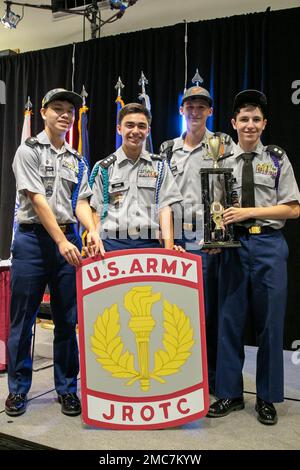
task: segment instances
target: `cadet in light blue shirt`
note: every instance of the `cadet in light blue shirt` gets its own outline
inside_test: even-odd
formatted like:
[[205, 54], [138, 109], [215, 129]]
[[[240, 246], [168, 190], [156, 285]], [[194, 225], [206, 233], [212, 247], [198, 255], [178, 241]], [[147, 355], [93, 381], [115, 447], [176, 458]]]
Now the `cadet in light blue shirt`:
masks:
[[163, 159], [159, 156], [148, 153], [143, 147], [150, 130], [151, 116], [147, 109], [136, 103], [130, 103], [120, 110], [118, 120], [118, 131], [122, 136], [123, 140], [122, 145], [114, 154], [96, 164], [91, 175], [91, 182], [93, 193], [90, 202], [95, 214], [95, 220], [101, 224], [101, 236], [103, 240], [102, 255], [106, 251], [120, 249], [161, 247], [160, 240], [165, 248], [174, 249], [174, 243], [171, 207], [181, 202], [182, 198], [168, 166]]
[[230, 412], [244, 408], [242, 371], [244, 362], [244, 348], [243, 337], [248, 310], [253, 314], [255, 331], [258, 345], [256, 380], [257, 399], [255, 408], [258, 420], [265, 425], [275, 425], [278, 419], [273, 402], [283, 402], [283, 332], [287, 293], [287, 268], [288, 248], [281, 230], [286, 220], [299, 217], [299, 209], [300, 195], [291, 164], [284, 150], [275, 145], [263, 146], [260, 140], [261, 135], [266, 125], [267, 101], [264, 94], [256, 90], [244, 90], [235, 97], [232, 123], [237, 132], [239, 141], [232, 158], [228, 159], [225, 164], [233, 169], [236, 181], [235, 186], [239, 200], [238, 206], [225, 209], [223, 217], [224, 224], [235, 223], [236, 234], [241, 244], [240, 248], [224, 250], [221, 254], [220, 277], [220, 301], [216, 388], [216, 396], [220, 399], [210, 406], [208, 416], [212, 418], [227, 416]]
[[30, 390], [32, 378], [32, 360], [30, 352], [32, 329], [46, 286], [49, 286], [51, 297], [51, 311], [54, 324], [54, 376], [55, 386], [62, 413], [68, 416], [75, 416], [81, 414], [81, 403], [76, 393], [79, 368], [78, 349], [76, 335], [77, 310], [76, 299], [76, 274], [75, 267], [81, 265], [80, 242], [73, 226], [77, 219], [87, 228], [87, 254], [94, 256], [99, 250], [99, 236], [95, 229], [92, 213], [88, 201], [91, 191], [88, 183], [87, 168], [82, 157], [64, 141], [66, 134], [73, 124], [75, 117], [75, 109], [79, 107], [82, 100], [76, 93], [59, 88], [51, 90], [43, 98], [41, 113], [46, 129], [35, 137], [30, 138], [17, 149], [13, 165], [20, 205], [18, 213], [18, 226], [12, 248], [10, 333], [8, 341], [8, 378], [9, 394], [5, 403], [5, 413], [14, 417], [24, 414], [27, 406], [27, 394]]
[[[179, 112], [186, 118], [187, 132], [174, 140], [164, 142], [161, 146], [161, 153], [168, 161], [173, 175], [183, 197], [183, 213], [180, 222], [175, 218], [175, 238], [180, 238], [176, 243], [181, 244], [188, 252], [202, 256], [203, 281], [205, 296], [206, 333], [207, 345], [208, 367], [209, 385], [210, 393], [214, 394], [215, 386], [216, 352], [217, 346], [218, 306], [218, 284], [219, 254], [211, 255], [200, 250], [203, 243], [203, 220], [202, 193], [200, 173], [201, 168], [212, 168], [214, 161], [209, 151], [208, 139], [215, 135], [206, 128], [207, 119], [213, 114], [213, 102], [208, 90], [198, 86], [194, 86], [185, 91]], [[223, 133], [218, 133], [221, 139], [222, 145], [221, 154], [230, 154], [233, 144], [231, 137]], [[214, 186], [211, 181], [211, 192]]]

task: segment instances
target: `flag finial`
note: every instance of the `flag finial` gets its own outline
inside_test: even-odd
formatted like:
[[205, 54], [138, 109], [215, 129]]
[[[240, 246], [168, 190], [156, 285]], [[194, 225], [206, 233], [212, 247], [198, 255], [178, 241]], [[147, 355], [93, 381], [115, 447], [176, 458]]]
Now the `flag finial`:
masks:
[[27, 101], [25, 105], [25, 109], [28, 111], [32, 109], [32, 102], [30, 100], [30, 96], [28, 96]]
[[138, 86], [139, 84], [142, 88], [142, 94], [145, 94], [146, 93], [145, 86], [146, 85], [148, 84], [148, 81], [146, 77], [143, 72], [142, 70], [141, 72], [141, 76], [138, 82]]
[[199, 73], [198, 69], [197, 67], [196, 72], [192, 80], [192, 83], [195, 84], [197, 85], [195, 86], [199, 86], [200, 83], [203, 83], [203, 80]]
[[117, 91], [117, 96], [121, 96], [121, 92], [122, 90], [125, 86], [122, 81], [120, 75], [118, 78], [117, 84], [116, 82], [115, 88]]
[[83, 104], [84, 107], [86, 104], [86, 98], [88, 95], [87, 91], [86, 90], [84, 84], [82, 87], [82, 90], [80, 94], [82, 98]]

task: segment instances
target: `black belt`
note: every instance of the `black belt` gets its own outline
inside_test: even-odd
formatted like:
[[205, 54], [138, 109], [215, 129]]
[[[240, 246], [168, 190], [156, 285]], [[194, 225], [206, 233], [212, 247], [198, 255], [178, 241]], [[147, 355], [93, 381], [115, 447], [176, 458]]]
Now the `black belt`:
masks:
[[260, 226], [256, 225], [250, 227], [236, 226], [234, 227], [234, 231], [237, 236], [250, 235], [257, 235], [269, 233], [273, 233], [278, 230], [268, 226]]
[[[47, 231], [42, 224], [33, 223], [31, 224], [20, 224], [18, 229], [22, 232], [33, 232], [43, 234], [47, 234], [49, 235]], [[63, 233], [74, 233], [74, 224], [59, 224], [59, 226]]]
[[104, 230], [104, 234], [103, 239], [130, 239], [134, 240], [139, 239], [149, 240], [150, 239], [154, 239], [154, 240], [158, 238], [157, 230], [155, 229], [144, 229], [135, 232], [133, 231], [124, 230], [120, 231], [112, 231]]

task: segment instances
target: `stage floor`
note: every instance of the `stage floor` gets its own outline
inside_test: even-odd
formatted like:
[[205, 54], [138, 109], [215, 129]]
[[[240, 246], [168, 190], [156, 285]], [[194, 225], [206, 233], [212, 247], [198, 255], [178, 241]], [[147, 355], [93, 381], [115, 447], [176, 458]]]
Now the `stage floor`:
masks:
[[[279, 419], [278, 424], [274, 426], [264, 426], [257, 421], [254, 409], [255, 403], [255, 366], [256, 348], [246, 346], [246, 360], [244, 369], [245, 395], [245, 409], [231, 414], [226, 417], [218, 419], [205, 418], [177, 428], [148, 431], [118, 431], [90, 428], [83, 424], [80, 416], [76, 417], [66, 417], [61, 412], [53, 386], [53, 367], [33, 373], [33, 383], [29, 396], [30, 400], [26, 413], [20, 417], [14, 418], [8, 417], [4, 411], [4, 404], [7, 393], [7, 378], [5, 373], [0, 374], [0, 422], [1, 432], [22, 439], [58, 449], [81, 450], [146, 450], [150, 449], [165, 450], [205, 449], [268, 450], [299, 450], [300, 408], [300, 364], [296, 365], [291, 361], [292, 351], [284, 351], [285, 369], [285, 397], [290, 398], [276, 406]], [[35, 368], [51, 363], [51, 360], [36, 356], [34, 364]], [[80, 392], [80, 378], [78, 382]]]

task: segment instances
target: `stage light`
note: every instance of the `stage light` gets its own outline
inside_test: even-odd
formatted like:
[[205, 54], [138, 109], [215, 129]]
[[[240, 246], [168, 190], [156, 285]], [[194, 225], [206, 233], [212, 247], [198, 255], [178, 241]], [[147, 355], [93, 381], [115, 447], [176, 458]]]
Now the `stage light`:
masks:
[[21, 17], [13, 12], [12, 12], [10, 7], [11, 3], [7, 2], [6, 11], [4, 15], [1, 19], [1, 22], [5, 28], [10, 29], [16, 28], [16, 26], [19, 22], [21, 19]]
[[[74, 8], [62, 8], [56, 3], [49, 5], [25, 3], [16, 1], [4, 0], [6, 7], [6, 13], [0, 21], [3, 25], [5, 27], [10, 29], [15, 28], [18, 23], [24, 16], [24, 8], [27, 7], [31, 8], [49, 10], [53, 13], [61, 12], [69, 14], [80, 15], [89, 21], [91, 25], [91, 35], [92, 39], [96, 39], [96, 34], [98, 31], [98, 38], [100, 30], [105, 24], [112, 23], [122, 17], [127, 8], [135, 4], [139, 0], [129, 0], [125, 1], [121, 0], [104, 0], [100, 2], [96, 0], [90, 0], [90, 3], [82, 9]], [[102, 6], [117, 10], [111, 17], [105, 20], [102, 20], [101, 15], [101, 6]], [[17, 15], [11, 11], [11, 5], [17, 5], [23, 7], [22, 16]], [[84, 34], [83, 40], [85, 40], [85, 36]]]
[[137, 0], [130, 0], [126, 1], [118, 0], [110, 0], [111, 8], [114, 9], [124, 10], [136, 3]]

